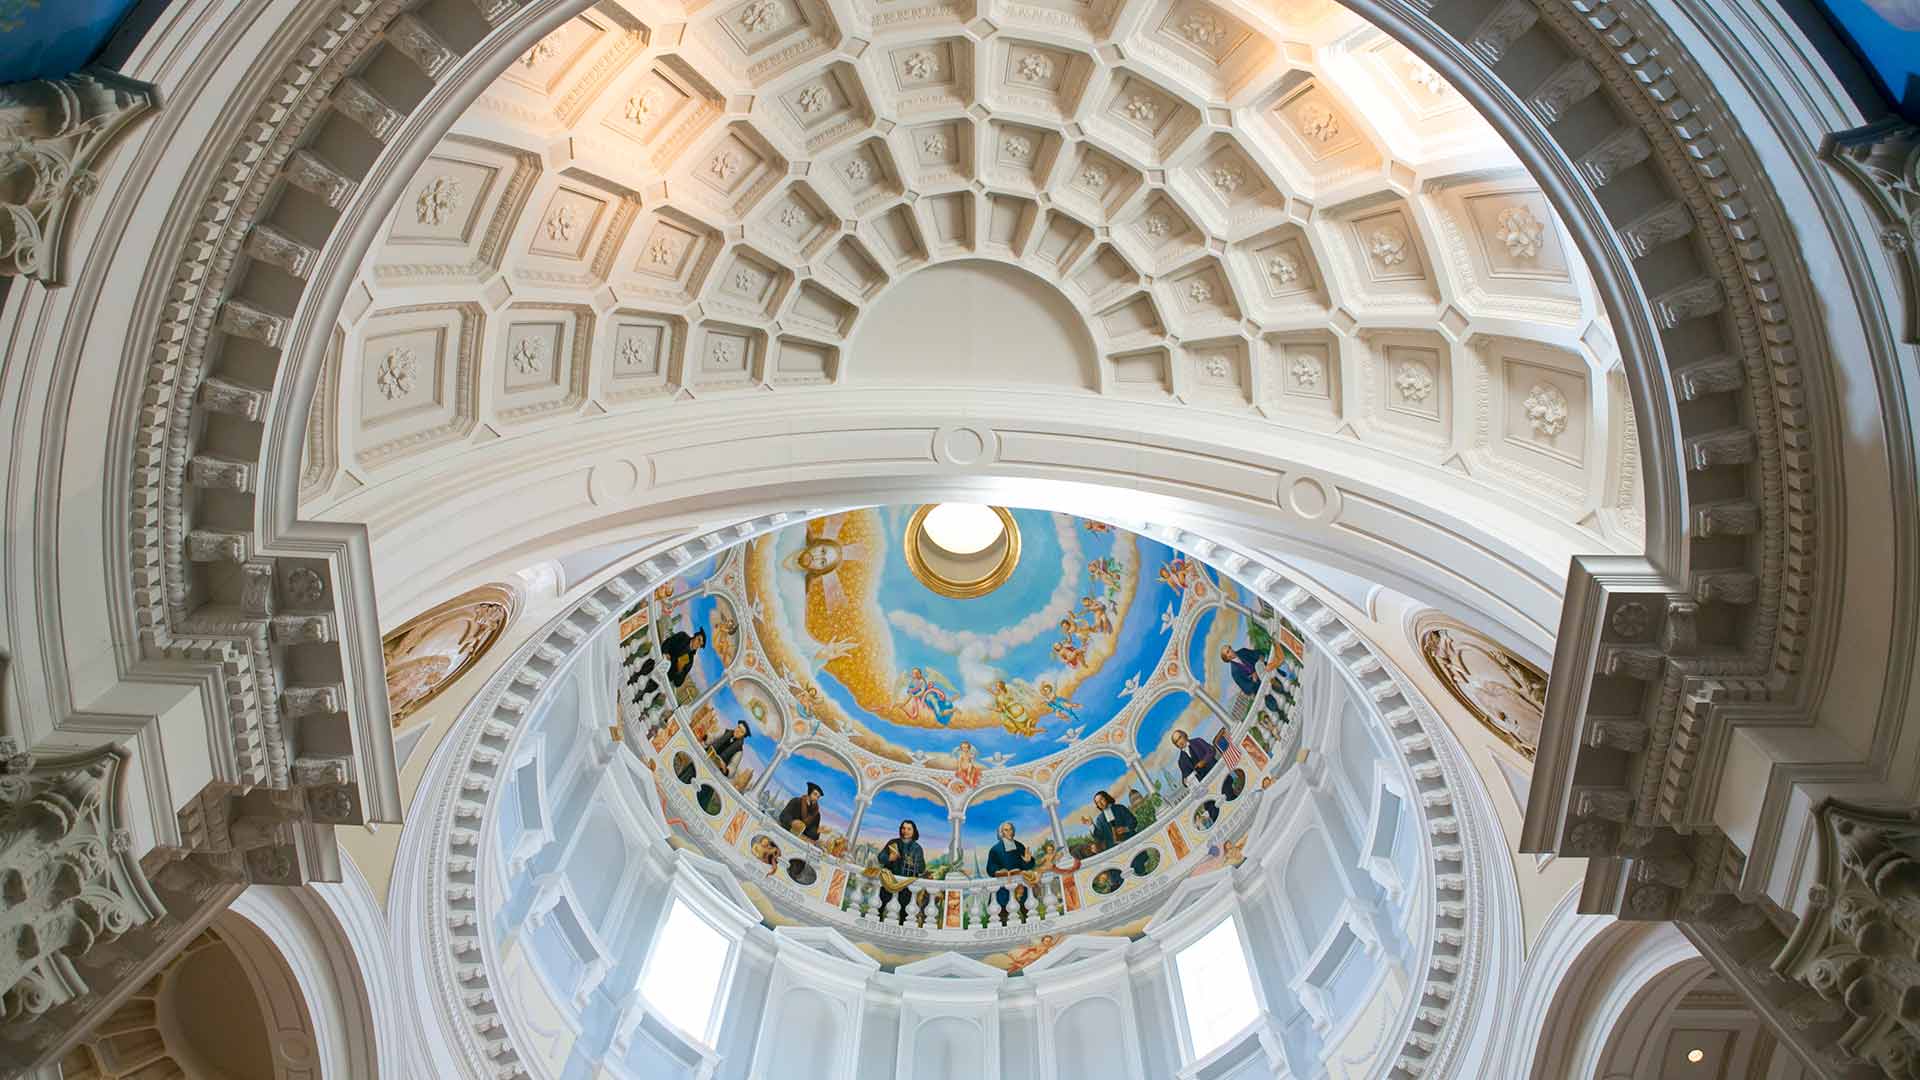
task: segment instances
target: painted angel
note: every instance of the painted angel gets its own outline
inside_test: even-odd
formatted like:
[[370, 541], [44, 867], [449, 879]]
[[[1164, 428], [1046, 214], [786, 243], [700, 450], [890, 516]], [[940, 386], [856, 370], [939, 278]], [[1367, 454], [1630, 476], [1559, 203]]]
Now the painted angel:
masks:
[[1103, 600], [1090, 596], [1083, 596], [1080, 602], [1083, 615], [1083, 623], [1096, 633], [1111, 634], [1114, 628], [1109, 605]]
[[989, 688], [994, 697], [993, 710], [1000, 720], [1004, 729], [1013, 734], [1031, 737], [1039, 732], [1038, 720], [1021, 692], [1002, 679], [991, 684]]
[[1184, 556], [1178, 556], [1163, 565], [1158, 573], [1159, 579], [1183, 594], [1191, 589], [1195, 597], [1201, 597], [1206, 595], [1205, 575], [1198, 565]]
[[839, 514], [823, 519], [817, 532], [811, 532], [804, 547], [788, 558], [786, 565], [805, 574], [808, 586], [818, 583], [827, 609], [831, 610], [844, 605], [847, 596], [838, 576], [842, 564], [865, 561], [867, 557], [866, 545], [842, 543], [839, 536], [850, 515]]
[[1117, 592], [1121, 589], [1122, 577], [1122, 567], [1118, 560], [1110, 556], [1107, 556], [1090, 561], [1087, 565], [1087, 571], [1090, 577], [1104, 586], [1108, 592]]
[[950, 723], [955, 709], [950, 683], [936, 671], [931, 672], [916, 665], [904, 677], [904, 696], [896, 703], [909, 718], [917, 720], [923, 712], [944, 726]]
[[1082, 705], [1057, 692], [1052, 681], [1042, 680], [1037, 687], [1043, 709], [1049, 714], [1069, 722], [1077, 720]]
[[1076, 669], [1082, 666], [1086, 660], [1086, 650], [1070, 638], [1054, 642], [1052, 648], [1053, 656], [1067, 666]]
[[977, 751], [971, 742], [962, 740], [958, 745], [955, 752], [957, 763], [953, 771], [954, 777], [965, 789], [970, 790], [979, 786], [983, 775], [983, 769], [976, 759]]

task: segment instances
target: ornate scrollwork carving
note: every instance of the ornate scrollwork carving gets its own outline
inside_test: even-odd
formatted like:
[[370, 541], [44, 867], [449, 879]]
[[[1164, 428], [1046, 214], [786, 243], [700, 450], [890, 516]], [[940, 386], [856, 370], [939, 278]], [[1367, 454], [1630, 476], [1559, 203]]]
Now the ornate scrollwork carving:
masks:
[[1920, 336], [1920, 127], [1893, 117], [1863, 127], [1830, 135], [1822, 154], [1841, 171], [1851, 177], [1883, 214], [1884, 222], [1881, 238], [1887, 249], [1906, 261], [1909, 292], [1909, 337]]
[[1888, 1076], [1909, 1077], [1914, 1060], [1911, 1049], [1920, 1029], [1920, 969], [1911, 960], [1920, 944], [1920, 808], [1887, 810], [1828, 799], [1814, 811], [1819, 847], [1819, 877], [1810, 894], [1807, 910], [1772, 966], [1775, 972], [1797, 980], [1828, 1001], [1843, 1006], [1848, 1023], [1837, 1048], [1852, 1058], [1877, 1064]]
[[39, 762], [9, 739], [0, 740], [0, 931], [7, 945], [0, 953], [0, 1029], [31, 1026], [52, 1009], [92, 991], [74, 964], [94, 947], [157, 919], [164, 912], [131, 851], [131, 837], [121, 826], [121, 784], [127, 752], [116, 747], [81, 757]]
[[0, 86], [0, 274], [23, 276], [55, 285], [62, 283], [62, 234], [76, 203], [99, 186], [95, 166], [100, 155], [134, 120], [154, 107], [156, 100], [152, 86], [106, 72], [87, 71], [54, 80], [43, 80]]

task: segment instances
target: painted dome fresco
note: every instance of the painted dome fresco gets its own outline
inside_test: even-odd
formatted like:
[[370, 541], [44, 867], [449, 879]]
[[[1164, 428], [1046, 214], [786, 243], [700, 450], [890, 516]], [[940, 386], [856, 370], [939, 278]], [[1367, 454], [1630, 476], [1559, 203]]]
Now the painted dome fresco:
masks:
[[[853, 509], [792, 523], [691, 566], [630, 605], [620, 620], [622, 708], [684, 843], [736, 863], [770, 918], [812, 922], [821, 910], [869, 930], [976, 930], [997, 916], [1002, 933], [955, 946], [1005, 950], [1009, 937], [1038, 936], [1047, 918], [1074, 915], [1093, 900], [1163, 877], [1107, 909], [1107, 924], [1147, 915], [1146, 903], [1198, 864], [1217, 865], [1243, 845], [1255, 798], [1289, 762], [1306, 651], [1300, 631], [1231, 579], [1161, 541], [1096, 520], [1043, 511], [972, 508], [984, 520], [976, 548], [924, 506]], [[1032, 896], [999, 887], [1009, 864], [1034, 875]], [[916, 897], [911, 881], [943, 883]]]

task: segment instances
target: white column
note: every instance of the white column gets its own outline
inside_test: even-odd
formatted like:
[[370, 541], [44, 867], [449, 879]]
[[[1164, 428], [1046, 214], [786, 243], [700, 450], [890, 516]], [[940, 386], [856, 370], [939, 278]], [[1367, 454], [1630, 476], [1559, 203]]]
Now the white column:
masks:
[[856, 840], [864, 815], [871, 801], [871, 795], [862, 794], [856, 796], [855, 805], [848, 829], [849, 858], [851, 856], [851, 849]]
[[1059, 804], [1057, 799], [1046, 800], [1044, 805], [1050, 818], [1054, 842], [1060, 851], [1065, 852], [1067, 845], [1065, 835], [1059, 813]]

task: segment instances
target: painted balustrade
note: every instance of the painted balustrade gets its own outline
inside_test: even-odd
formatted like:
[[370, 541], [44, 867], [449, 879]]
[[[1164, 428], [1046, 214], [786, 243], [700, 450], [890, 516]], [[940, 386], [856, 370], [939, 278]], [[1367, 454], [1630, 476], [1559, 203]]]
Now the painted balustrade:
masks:
[[[650, 765], [671, 818], [687, 823], [690, 835], [775, 899], [802, 904], [850, 927], [880, 934], [946, 939], [961, 947], [970, 939], [1002, 939], [1015, 927], [1026, 933], [1070, 933], [1101, 918], [1102, 895], [1096, 884], [1107, 870], [1130, 874], [1136, 857], [1157, 848], [1155, 870], [1170, 880], [1179, 876], [1174, 864], [1205, 858], [1209, 842], [1240, 833], [1251, 818], [1263, 778], [1280, 776], [1291, 765], [1299, 731], [1266, 715], [1246, 696], [1233, 703], [1245, 722], [1235, 726], [1228, 752], [1233, 760], [1214, 769], [1206, 781], [1181, 788], [1161, 805], [1151, 825], [1117, 846], [1082, 860], [1011, 877], [915, 879], [889, 891], [876, 869], [842, 859], [779, 827], [769, 809], [757, 801], [758, 784], [743, 793], [716, 765], [692, 731], [673, 696], [624, 689], [619, 710], [628, 750]], [[1245, 767], [1245, 786], [1237, 800], [1227, 798], [1223, 789], [1236, 765]], [[1217, 803], [1218, 820], [1208, 829], [1192, 820], [1209, 799]], [[645, 654], [664, 659], [648, 648], [629, 652], [620, 677], [624, 682]], [[773, 846], [754, 851], [756, 838]]]

